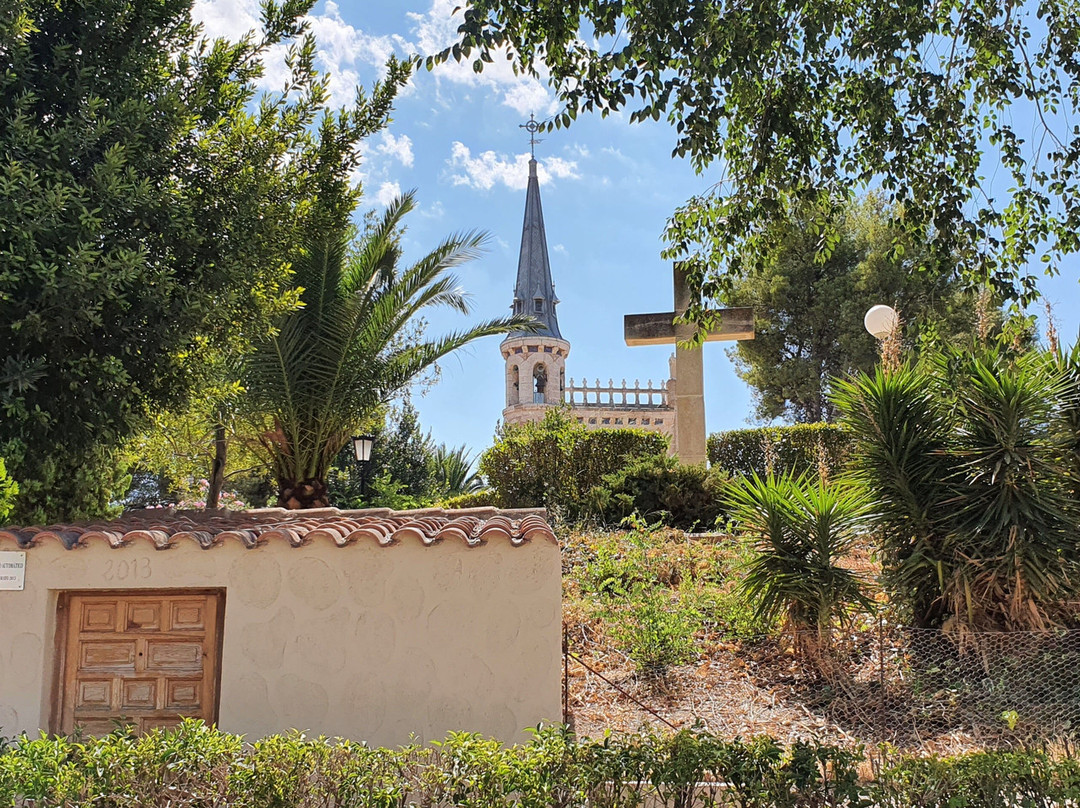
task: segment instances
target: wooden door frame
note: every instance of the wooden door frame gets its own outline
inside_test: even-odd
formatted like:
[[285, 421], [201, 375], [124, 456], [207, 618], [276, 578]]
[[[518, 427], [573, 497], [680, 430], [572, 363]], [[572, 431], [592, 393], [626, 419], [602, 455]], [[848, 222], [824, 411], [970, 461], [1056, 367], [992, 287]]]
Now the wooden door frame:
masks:
[[70, 612], [70, 599], [75, 596], [94, 597], [150, 597], [215, 596], [219, 599], [215, 618], [214, 667], [211, 711], [211, 722], [216, 725], [219, 719], [225, 609], [226, 605], [226, 589], [222, 587], [173, 588], [142, 588], [72, 589], [59, 591], [55, 607], [56, 630], [54, 638], [52, 682], [51, 686], [48, 725], [50, 734], [59, 734], [62, 730], [63, 702], [65, 695], [65, 676], [67, 651], [71, 619]]

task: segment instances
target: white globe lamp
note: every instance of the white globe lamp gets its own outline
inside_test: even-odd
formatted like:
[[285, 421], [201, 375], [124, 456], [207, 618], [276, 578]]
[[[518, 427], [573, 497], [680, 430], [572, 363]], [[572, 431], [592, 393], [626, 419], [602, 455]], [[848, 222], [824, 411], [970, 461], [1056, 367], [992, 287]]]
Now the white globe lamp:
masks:
[[864, 326], [871, 335], [880, 340], [887, 338], [896, 328], [899, 322], [897, 312], [891, 307], [887, 305], [875, 305], [868, 310], [864, 317]]

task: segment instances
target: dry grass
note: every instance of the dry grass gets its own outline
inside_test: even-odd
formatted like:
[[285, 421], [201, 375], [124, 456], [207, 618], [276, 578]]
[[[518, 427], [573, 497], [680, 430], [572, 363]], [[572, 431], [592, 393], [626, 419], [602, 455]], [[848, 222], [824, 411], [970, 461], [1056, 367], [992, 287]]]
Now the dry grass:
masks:
[[[569, 710], [578, 735], [600, 737], [608, 730], [633, 732], [646, 726], [661, 729], [699, 727], [723, 737], [769, 735], [784, 743], [800, 739], [840, 745], [873, 747], [884, 740], [900, 750], [952, 754], [1008, 742], [1002, 727], [992, 724], [961, 731], [951, 727], [944, 708], [941, 720], [928, 713], [926, 700], [916, 704], [904, 688], [881, 682], [881, 657], [902, 653], [899, 638], [877, 634], [877, 623], [867, 616], [851, 633], [834, 636], [837, 656], [843, 660], [842, 675], [826, 681], [797, 658], [777, 628], [756, 626], [734, 594], [741, 551], [736, 541], [724, 537], [690, 538], [673, 530], [653, 535], [647, 545], [626, 534], [573, 533], [565, 542], [564, 625], [572, 658], [569, 667]], [[696, 660], [671, 667], [660, 678], [640, 672], [629, 655], [608, 637], [603, 612], [614, 600], [597, 592], [597, 568], [618, 569], [619, 559], [645, 566], [640, 575], [669, 590], [672, 597], [696, 597], [714, 607], [695, 638]], [[847, 563], [870, 578], [878, 571], [869, 551], [859, 550]], [[764, 636], [753, 636], [755, 628], [763, 628]]]

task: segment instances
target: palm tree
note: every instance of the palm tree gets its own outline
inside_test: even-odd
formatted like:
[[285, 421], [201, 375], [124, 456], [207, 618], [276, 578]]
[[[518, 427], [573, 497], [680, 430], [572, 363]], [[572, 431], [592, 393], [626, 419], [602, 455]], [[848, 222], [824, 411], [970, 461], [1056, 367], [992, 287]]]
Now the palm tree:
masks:
[[299, 292], [300, 306], [280, 319], [276, 332], [258, 345], [246, 362], [245, 381], [249, 410], [260, 426], [260, 440], [278, 484], [278, 505], [292, 509], [327, 506], [326, 474], [334, 458], [361, 421], [444, 356], [479, 338], [532, 328], [532, 318], [521, 316], [493, 319], [430, 341], [414, 339], [415, 317], [430, 307], [449, 307], [467, 315], [471, 308], [451, 269], [479, 255], [487, 236], [474, 232], [449, 237], [411, 267], [399, 268], [401, 220], [415, 205], [412, 191], [392, 201], [384, 215], [353, 244], [349, 232], [337, 232], [305, 245], [294, 262], [293, 287]]
[[434, 450], [434, 456], [439, 484], [446, 496], [454, 496], [477, 492], [485, 487], [483, 477], [473, 469], [475, 458], [464, 445], [452, 449], [445, 444], [441, 444]]

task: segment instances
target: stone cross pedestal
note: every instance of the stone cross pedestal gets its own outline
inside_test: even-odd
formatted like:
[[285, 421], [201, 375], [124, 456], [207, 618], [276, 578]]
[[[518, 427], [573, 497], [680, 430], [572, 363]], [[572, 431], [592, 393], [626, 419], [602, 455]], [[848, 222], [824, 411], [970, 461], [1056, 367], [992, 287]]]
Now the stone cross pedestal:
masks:
[[[674, 311], [624, 316], [624, 339], [628, 346], [667, 344], [676, 344], [676, 361], [674, 406], [676, 418], [674, 452], [684, 464], [699, 464], [707, 461], [707, 446], [704, 399], [704, 381], [702, 351], [698, 348], [683, 349], [678, 343], [691, 339], [695, 332], [695, 325], [674, 324], [675, 319], [685, 312], [690, 302], [690, 294], [685, 272], [677, 262], [674, 267]], [[754, 339], [754, 320], [752, 307], [717, 309], [721, 326], [708, 332], [706, 341]]]

